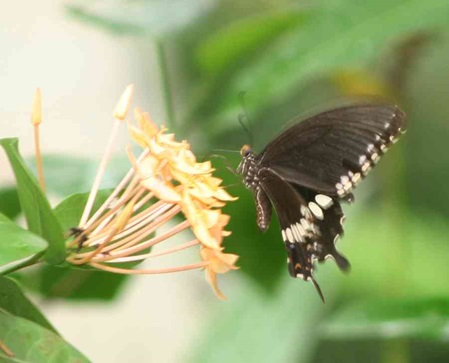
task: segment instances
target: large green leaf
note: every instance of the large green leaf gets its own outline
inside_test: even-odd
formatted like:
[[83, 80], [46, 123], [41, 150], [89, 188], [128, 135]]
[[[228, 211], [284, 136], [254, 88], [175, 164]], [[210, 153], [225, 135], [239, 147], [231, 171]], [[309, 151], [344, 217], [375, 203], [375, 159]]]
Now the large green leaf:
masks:
[[15, 138], [1, 139], [0, 143], [4, 149], [7, 155], [15, 175], [20, 203], [23, 211], [25, 215], [29, 230], [43, 237], [49, 244], [45, 257], [47, 262], [51, 264], [58, 264], [64, 261], [65, 257], [65, 248], [62, 230], [57, 219], [54, 215], [49, 203], [37, 183], [35, 178], [26, 165], [18, 150], [18, 140]]
[[62, 338], [53, 332], [35, 323], [23, 318], [11, 315], [0, 309], [0, 338], [5, 345], [14, 353], [14, 359], [22, 362], [39, 363], [76, 363], [89, 362], [87, 358], [85, 357]]
[[449, 324], [449, 299], [407, 299], [378, 299], [352, 304], [340, 310], [323, 324], [323, 336], [328, 339], [368, 339], [379, 338], [383, 339], [402, 338], [411, 338], [443, 340], [447, 339], [447, 328]]
[[38, 236], [17, 226], [17, 225], [4, 216], [0, 214], [0, 274], [4, 274], [17, 269], [22, 266], [29, 264], [41, 256], [47, 248], [47, 242]]
[[[316, 345], [319, 332], [317, 326], [325, 312], [332, 302], [338, 282], [334, 267], [329, 265], [320, 270], [319, 279], [327, 300], [327, 304], [323, 304], [312, 285], [298, 279], [293, 279], [285, 274], [279, 289], [270, 299], [263, 293], [251, 286], [245, 286], [240, 292], [228, 297], [226, 304], [217, 303], [215, 320], [208, 317], [210, 324], [204, 331], [204, 336], [198, 340], [197, 350], [190, 361], [199, 363], [244, 362], [300, 362], [307, 361]], [[226, 292], [226, 286], [222, 289]]]
[[37, 291], [41, 295], [47, 298], [61, 298], [73, 300], [111, 300], [117, 297], [122, 288], [129, 279], [129, 275], [115, 274], [101, 271], [77, 269], [66, 267], [43, 266], [39, 271], [35, 271], [32, 276], [23, 276], [23, 281], [26, 286]]
[[195, 57], [200, 69], [210, 76], [216, 75], [222, 72], [244, 57], [265, 46], [271, 41], [279, 36], [286, 31], [298, 25], [303, 19], [303, 13], [298, 11], [292, 11], [288, 12], [270, 12], [266, 14], [245, 18], [231, 24], [210, 35], [203, 41], [195, 52]]
[[17, 189], [12, 187], [8, 187], [10, 188], [5, 188], [0, 190], [0, 212], [6, 216], [11, 220], [15, 218], [20, 214], [21, 210], [20, 203], [18, 198]]
[[318, 9], [308, 16], [306, 23], [293, 32], [288, 33], [261, 55], [220, 82], [219, 86], [220, 94], [214, 94], [215, 101], [211, 107], [209, 96], [204, 99], [204, 106], [212, 112], [210, 117], [205, 117], [201, 110], [199, 112], [211, 132], [219, 132], [236, 126], [234, 120], [240, 109], [238, 94], [242, 91], [246, 91], [248, 105], [251, 110], [257, 112], [284, 99], [300, 84], [312, 79], [345, 67], [364, 65], [381, 51], [386, 45], [390, 44], [399, 37], [418, 31], [440, 28], [448, 23], [449, 5], [447, 1], [434, 0], [424, 2], [420, 0], [370, 0], [365, 2], [349, 1], [334, 2], [333, 6], [329, 6]]
[[[64, 231], [68, 231], [70, 228], [78, 226], [80, 220], [86, 204], [90, 193], [77, 193], [68, 196], [55, 207], [54, 212], [60, 223]], [[106, 200], [113, 190], [110, 189], [106, 189], [102, 190], [99, 190], [92, 208], [92, 211], [96, 211]]]
[[[128, 275], [116, 274], [93, 270], [84, 270], [67, 267], [61, 268], [57, 267], [45, 266], [31, 276], [26, 277], [25, 283], [34, 289], [38, 290], [40, 294], [49, 298], [53, 298], [57, 297], [71, 299], [89, 299], [110, 300], [117, 296], [120, 289], [128, 279]], [[72, 227], [77, 226], [90, 193], [77, 193], [69, 196], [60, 203], [55, 209], [55, 214], [59, 220], [65, 231]], [[107, 189], [98, 192], [93, 208], [93, 211], [97, 210], [105, 201], [113, 190]]]
[[[279, 282], [282, 275], [288, 273], [285, 261], [286, 257], [280, 236], [280, 229], [275, 217], [273, 222], [267, 232], [263, 233], [258, 229], [256, 222], [255, 207], [252, 193], [244, 188], [239, 181], [237, 187], [230, 188], [229, 191], [232, 195], [239, 198], [237, 201], [228, 203], [223, 212], [231, 215], [231, 221], [227, 227], [232, 233], [230, 236], [225, 238], [224, 243], [227, 252], [235, 253], [239, 255], [238, 265], [241, 267], [241, 271], [246, 274], [257, 284], [266, 291], [274, 290]], [[217, 168], [217, 175], [224, 180], [224, 185], [235, 185], [235, 177], [226, 169], [226, 165], [219, 160], [214, 160], [214, 167]], [[237, 164], [237, 158], [229, 157], [228, 161], [233, 164]]]
[[45, 317], [23, 293], [21, 289], [15, 281], [6, 277], [0, 277], [0, 308], [9, 313], [15, 316], [27, 319], [40, 325], [45, 328], [57, 333], [56, 331], [50, 323]]

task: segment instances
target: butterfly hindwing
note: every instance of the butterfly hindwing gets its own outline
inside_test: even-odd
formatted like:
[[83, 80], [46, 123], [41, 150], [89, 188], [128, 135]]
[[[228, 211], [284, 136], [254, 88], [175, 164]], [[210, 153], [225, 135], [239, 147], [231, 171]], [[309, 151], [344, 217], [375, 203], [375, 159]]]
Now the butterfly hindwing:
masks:
[[288, 255], [289, 271], [293, 277], [300, 277], [306, 280], [311, 279], [313, 270], [312, 256], [309, 252], [313, 240], [309, 238], [312, 236], [314, 226], [311, 222], [301, 211], [301, 206], [305, 206], [305, 202], [292, 186], [283, 180], [277, 175], [268, 169], [263, 169], [259, 171], [259, 175], [261, 182], [261, 186], [272, 202], [277, 214], [282, 231], [282, 235]]
[[348, 271], [350, 267], [349, 261], [337, 251], [335, 246], [338, 239], [343, 236], [343, 227], [344, 215], [341, 207], [338, 198], [332, 198], [324, 194], [318, 193], [303, 187], [293, 185], [296, 191], [303, 197], [307, 204], [307, 209], [302, 207], [304, 214], [313, 216], [317, 231], [313, 238], [313, 254], [316, 259], [321, 262], [330, 257], [334, 259], [340, 269], [344, 271]]

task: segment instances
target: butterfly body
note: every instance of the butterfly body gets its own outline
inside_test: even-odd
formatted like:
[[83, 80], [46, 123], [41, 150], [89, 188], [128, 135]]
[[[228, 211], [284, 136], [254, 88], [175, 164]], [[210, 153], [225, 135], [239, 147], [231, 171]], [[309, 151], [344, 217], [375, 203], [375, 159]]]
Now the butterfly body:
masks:
[[405, 130], [405, 120], [403, 112], [394, 106], [378, 105], [357, 105], [335, 109], [319, 114], [294, 125], [268, 144], [262, 152], [257, 155], [247, 144], [241, 149], [242, 160], [237, 171], [242, 174], [245, 186], [253, 191], [256, 206], [258, 227], [265, 232], [271, 221], [272, 207], [275, 208], [281, 227], [281, 233], [288, 256], [288, 268], [291, 275], [312, 282], [322, 298], [324, 298], [313, 276], [315, 261], [321, 262], [328, 258], [334, 259], [341, 270], [346, 271], [350, 268], [349, 261], [336, 250], [335, 245], [337, 241], [343, 234], [343, 225], [344, 215], [340, 205], [341, 201], [353, 202], [353, 189], [367, 174], [380, 158]]

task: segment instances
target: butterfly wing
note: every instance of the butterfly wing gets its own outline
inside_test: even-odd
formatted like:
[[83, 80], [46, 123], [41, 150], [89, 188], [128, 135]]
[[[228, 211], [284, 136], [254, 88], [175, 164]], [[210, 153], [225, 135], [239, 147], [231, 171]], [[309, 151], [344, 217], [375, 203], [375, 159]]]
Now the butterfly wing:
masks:
[[351, 191], [376, 163], [379, 159], [406, 129], [404, 113], [398, 107], [383, 105], [356, 105], [336, 109], [321, 113], [297, 124], [288, 129], [267, 145], [264, 151], [258, 155], [260, 167], [270, 168], [287, 181], [323, 193], [328, 196], [352, 199]]
[[264, 168], [259, 170], [260, 185], [275, 207], [282, 231], [282, 235], [288, 256], [288, 268], [291, 276], [302, 278], [313, 283], [321, 297], [324, 301], [320, 288], [313, 277], [314, 260], [322, 261], [329, 256], [334, 258], [340, 268], [346, 271], [349, 267], [349, 262], [340, 254], [336, 250], [334, 242], [343, 232], [341, 224], [343, 215], [338, 201], [313, 192], [304, 188], [299, 189], [284, 180], [272, 170]]

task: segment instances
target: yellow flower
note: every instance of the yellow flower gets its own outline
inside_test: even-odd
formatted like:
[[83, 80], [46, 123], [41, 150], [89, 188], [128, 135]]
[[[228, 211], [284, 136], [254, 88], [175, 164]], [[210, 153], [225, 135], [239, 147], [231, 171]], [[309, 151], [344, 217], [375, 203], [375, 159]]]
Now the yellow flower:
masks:
[[[186, 141], [176, 142], [174, 134], [167, 133], [167, 129], [154, 124], [149, 114], [136, 109], [134, 113], [137, 125], [128, 124], [130, 136], [140, 146], [144, 149], [141, 155], [137, 158], [128, 150], [132, 168], [102, 206], [89, 218], [80, 223], [79, 232], [70, 245], [84, 247], [67, 258], [68, 262], [78, 265], [87, 264], [106, 271], [127, 274], [152, 274], [174, 272], [202, 268], [206, 269], [206, 277], [218, 297], [225, 298], [217, 286], [217, 275], [235, 269], [236, 255], [223, 253], [223, 238], [231, 233], [224, 230], [231, 217], [222, 213], [221, 208], [229, 201], [236, 200], [221, 186], [222, 180], [211, 175], [214, 170], [210, 161], [198, 162]], [[156, 269], [129, 269], [114, 267], [113, 264], [141, 260], [179, 251], [199, 245], [201, 261], [183, 266]], [[167, 249], [148, 253], [148, 249], [167, 240], [178, 237], [185, 229], [191, 229], [196, 239]], [[127, 107], [121, 105], [120, 118], [124, 119]], [[155, 234], [158, 228], [171, 222], [163, 232]], [[185, 218], [180, 221], [172, 218], [181, 215]]]
[[206, 275], [206, 279], [209, 283], [213, 289], [215, 293], [220, 299], [225, 300], [226, 298], [218, 287], [217, 281], [216, 274], [222, 274], [227, 272], [231, 270], [238, 269], [235, 264], [239, 257], [234, 254], [226, 254], [216, 250], [208, 248], [203, 247], [200, 252], [202, 258], [207, 264], [205, 269]]

